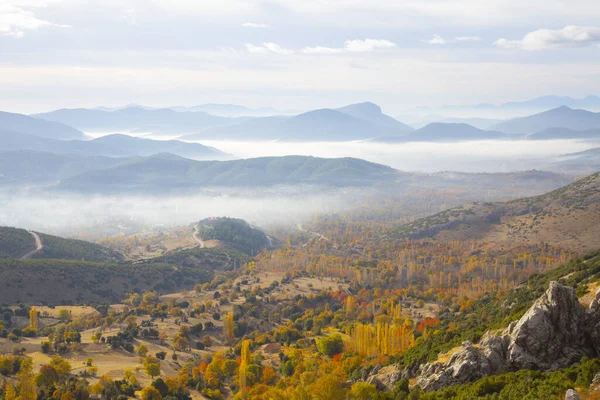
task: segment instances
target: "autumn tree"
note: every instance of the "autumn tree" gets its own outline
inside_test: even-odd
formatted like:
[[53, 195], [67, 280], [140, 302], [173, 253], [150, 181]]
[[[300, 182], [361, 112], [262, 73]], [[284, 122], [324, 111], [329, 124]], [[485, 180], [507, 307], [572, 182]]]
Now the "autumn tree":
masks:
[[30, 322], [30, 328], [36, 331], [38, 330], [39, 320], [38, 312], [36, 308], [37, 307], [32, 307], [29, 312]]

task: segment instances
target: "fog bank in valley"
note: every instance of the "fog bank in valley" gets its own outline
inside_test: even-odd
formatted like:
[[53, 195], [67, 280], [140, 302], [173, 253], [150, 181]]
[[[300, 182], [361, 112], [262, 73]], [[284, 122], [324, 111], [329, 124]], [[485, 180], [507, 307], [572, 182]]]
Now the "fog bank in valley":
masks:
[[0, 193], [0, 226], [13, 226], [57, 235], [85, 237], [89, 239], [122, 234], [127, 234], [190, 224], [201, 219], [214, 216], [226, 216], [245, 219], [251, 223], [264, 228], [271, 228], [298, 223], [316, 213], [337, 209], [345, 204], [343, 197], [345, 191], [341, 190], [320, 194], [308, 189], [306, 194], [284, 189], [278, 193], [244, 193], [207, 195], [171, 196], [90, 196], [70, 194], [36, 196], [28, 194], [16, 194]]
[[600, 146], [597, 142], [575, 140], [523, 141], [500, 141], [494, 140], [454, 142], [416, 142], [396, 144], [378, 143], [365, 141], [359, 142], [308, 142], [304, 143], [272, 142], [207, 141], [199, 142], [217, 148], [237, 158], [249, 158], [266, 156], [305, 155], [320, 157], [353, 157], [384, 164], [403, 171], [428, 172], [450, 171], [473, 172], [511, 172], [532, 169], [544, 169], [551, 157], [581, 151]]

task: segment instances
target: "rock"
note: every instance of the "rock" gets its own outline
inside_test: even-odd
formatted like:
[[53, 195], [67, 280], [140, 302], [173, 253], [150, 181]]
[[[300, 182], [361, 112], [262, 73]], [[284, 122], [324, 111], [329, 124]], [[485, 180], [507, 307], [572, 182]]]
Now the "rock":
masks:
[[583, 356], [596, 357], [600, 354], [600, 308], [593, 312], [587, 312], [579, 303], [574, 289], [562, 285], [556, 282], [551, 282], [547, 290], [518, 321], [511, 323], [509, 327], [498, 333], [486, 333], [477, 345], [465, 341], [448, 361], [443, 363], [430, 363], [421, 366], [415, 383], [425, 391], [437, 390], [449, 386], [470, 382], [495, 373], [525, 369], [552, 370], [567, 367], [580, 360]]
[[566, 392], [565, 396], [565, 400], [580, 400], [580, 395], [576, 391], [572, 389], [568, 389]]
[[394, 365], [391, 365], [374, 370], [367, 378], [365, 382], [376, 385], [377, 389], [381, 391], [392, 391], [396, 383], [401, 379], [402, 371]]

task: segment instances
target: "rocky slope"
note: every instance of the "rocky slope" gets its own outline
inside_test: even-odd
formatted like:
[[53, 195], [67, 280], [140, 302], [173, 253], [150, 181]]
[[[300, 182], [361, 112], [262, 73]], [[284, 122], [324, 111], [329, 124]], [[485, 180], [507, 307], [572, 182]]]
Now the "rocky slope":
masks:
[[430, 391], [474, 381], [493, 374], [524, 369], [545, 370], [553, 370], [569, 366], [577, 362], [584, 356], [597, 357], [600, 353], [600, 289], [596, 293], [595, 298], [587, 310], [579, 303], [575, 290], [552, 281], [547, 290], [519, 320], [510, 324], [507, 328], [498, 332], [488, 331], [477, 344], [467, 341], [444, 362], [427, 363], [420, 367], [416, 383], [423, 390]]

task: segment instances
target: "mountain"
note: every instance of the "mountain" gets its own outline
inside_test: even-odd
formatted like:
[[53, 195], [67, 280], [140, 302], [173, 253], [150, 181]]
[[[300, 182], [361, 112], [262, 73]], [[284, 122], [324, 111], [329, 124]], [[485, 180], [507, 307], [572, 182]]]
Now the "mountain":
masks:
[[94, 170], [101, 168], [108, 168], [122, 163], [124, 159], [105, 157], [79, 156], [71, 155], [62, 155], [45, 152], [39, 152], [20, 150], [18, 151], [0, 152], [0, 186], [5, 185], [10, 185], [47, 184], [78, 175], [87, 171]]
[[600, 171], [600, 147], [580, 152], [561, 155], [553, 158], [551, 160], [545, 168], [545, 169], [555, 171], [572, 174], [585, 175]]
[[581, 131], [591, 129], [600, 129], [600, 113], [596, 113], [584, 110], [574, 109], [564, 106], [530, 116], [512, 119], [493, 125], [491, 129], [510, 134], [529, 134], [538, 132], [553, 128], [565, 128], [577, 131]]
[[397, 131], [400, 133], [408, 133], [413, 131], [413, 128], [387, 115], [383, 114], [381, 108], [376, 104], [369, 102], [354, 104], [343, 107], [335, 110], [354, 117], [374, 124], [380, 127]]
[[548, 128], [548, 129], [538, 132], [527, 135], [526, 139], [533, 140], [542, 140], [565, 139], [600, 139], [600, 129], [590, 129], [581, 131], [564, 128]]
[[346, 106], [339, 109], [320, 109], [307, 112], [291, 117], [281, 117], [254, 118], [241, 121], [237, 124], [221, 127], [210, 128], [192, 135], [186, 136], [182, 139], [190, 140], [211, 139], [276, 140], [293, 142], [314, 141], [343, 141], [364, 140], [383, 135], [390, 136], [403, 135], [413, 130], [412, 128], [382, 113], [380, 108], [376, 105], [371, 103], [363, 103]]
[[197, 158], [209, 158], [216, 159], [222, 157], [226, 154], [214, 148], [196, 143], [187, 143], [175, 140], [155, 140], [140, 138], [119, 134], [108, 135], [90, 141], [72, 140], [58, 140], [42, 138], [31, 135], [0, 131], [0, 151], [22, 150], [50, 152], [60, 154], [120, 157], [143, 156], [168, 152], [184, 157]]
[[5, 112], [0, 112], [0, 129], [10, 132], [27, 134], [45, 138], [62, 139], [77, 139], [85, 137], [83, 132], [59, 122], [47, 121], [34, 118], [25, 115]]
[[134, 191], [162, 193], [171, 190], [199, 190], [206, 187], [222, 186], [243, 187], [254, 187], [278, 185], [307, 184], [341, 186], [366, 186], [386, 182], [393, 182], [397, 176], [397, 171], [389, 167], [357, 159], [349, 158], [328, 159], [302, 156], [270, 157], [228, 161], [194, 161], [166, 154], [132, 160], [110, 168], [89, 171], [63, 181], [58, 187], [62, 190], [99, 192]]
[[452, 240], [480, 240], [500, 246], [516, 242], [527, 244], [537, 244], [542, 243], [559, 245], [563, 247], [580, 251], [594, 251], [598, 246], [597, 238], [600, 233], [600, 173], [595, 173], [572, 184], [540, 196], [519, 199], [503, 203], [475, 203], [455, 208], [427, 217], [419, 219], [396, 229], [394, 233], [403, 237], [416, 238], [434, 237], [445, 241]]
[[400, 137], [388, 137], [390, 136], [376, 138], [374, 141], [388, 143], [413, 142], [429, 142], [452, 141], [479, 140], [489, 140], [493, 139], [504, 140], [509, 139], [509, 136], [503, 133], [492, 131], [485, 131], [464, 123], [432, 123], [408, 135]]
[[32, 115], [36, 118], [64, 123], [89, 132], [126, 131], [150, 132], [155, 133], [170, 134], [177, 133], [181, 134], [198, 132], [207, 127], [231, 124], [236, 121], [227, 118], [210, 115], [202, 112], [177, 112], [170, 109], [147, 109], [136, 107], [130, 107], [113, 111], [108, 111], [88, 109], [64, 109], [51, 112]]

